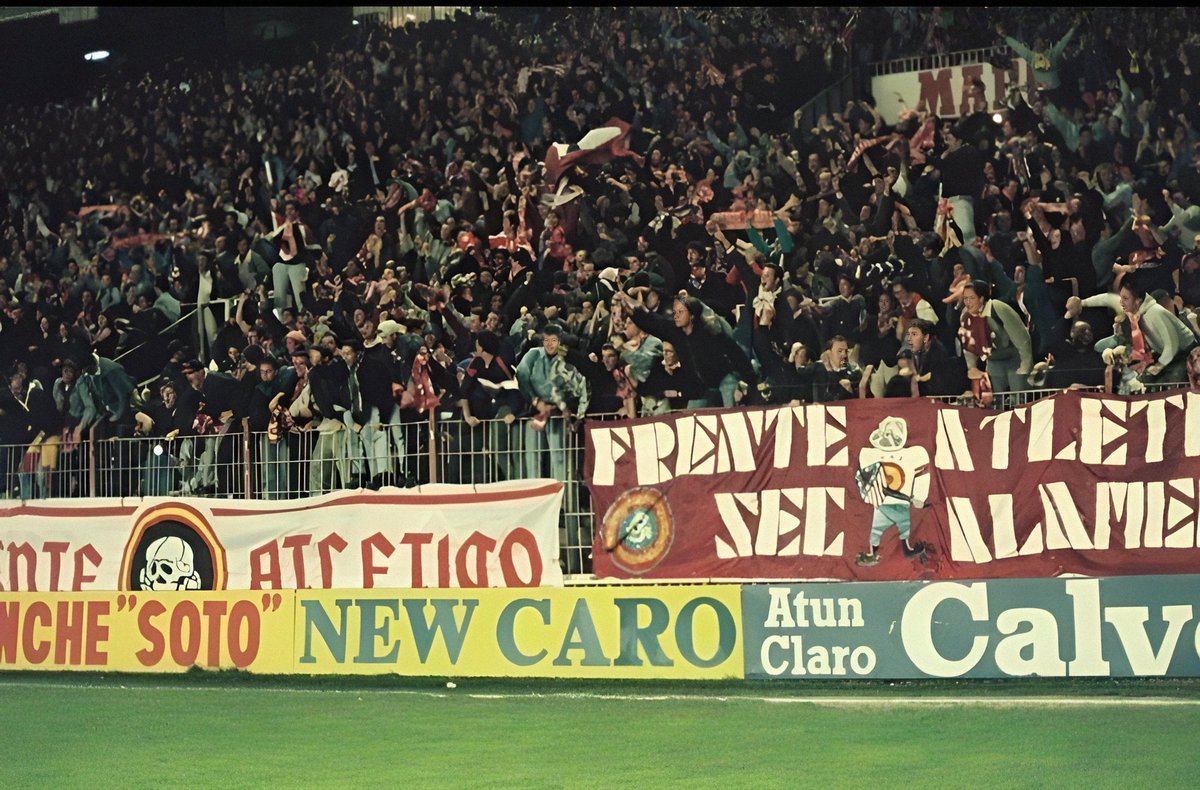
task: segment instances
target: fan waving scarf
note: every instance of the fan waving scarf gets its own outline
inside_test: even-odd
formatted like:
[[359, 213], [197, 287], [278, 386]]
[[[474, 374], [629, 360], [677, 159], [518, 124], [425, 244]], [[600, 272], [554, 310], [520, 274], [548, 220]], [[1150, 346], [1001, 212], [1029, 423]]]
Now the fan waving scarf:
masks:
[[550, 147], [545, 158], [546, 180], [548, 184], [555, 184], [561, 175], [571, 167], [578, 164], [603, 164], [620, 157], [632, 157], [641, 165], [643, 158], [629, 149], [628, 142], [631, 132], [630, 124], [613, 117], [604, 125], [590, 131], [575, 144], [554, 143]]

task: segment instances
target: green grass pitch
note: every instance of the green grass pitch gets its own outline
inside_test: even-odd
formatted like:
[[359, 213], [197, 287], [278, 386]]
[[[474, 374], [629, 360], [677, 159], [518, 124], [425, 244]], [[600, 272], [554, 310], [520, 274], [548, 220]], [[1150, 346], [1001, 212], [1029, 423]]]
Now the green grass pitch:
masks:
[[514, 787], [1085, 787], [1194, 787], [1200, 739], [1200, 684], [1194, 681], [851, 684], [787, 683], [627, 683], [459, 680], [452, 690], [441, 680], [258, 678], [207, 673], [163, 678], [1, 673], [0, 787]]

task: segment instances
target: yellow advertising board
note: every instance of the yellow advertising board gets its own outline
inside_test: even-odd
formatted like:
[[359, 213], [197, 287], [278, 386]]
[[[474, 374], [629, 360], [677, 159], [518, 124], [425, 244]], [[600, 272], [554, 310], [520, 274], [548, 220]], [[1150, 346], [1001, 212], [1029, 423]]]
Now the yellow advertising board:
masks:
[[724, 586], [490, 589], [318, 590], [247, 592], [0, 593], [0, 669], [33, 669], [147, 672], [182, 672], [194, 666], [209, 669], [239, 669], [257, 673], [334, 674], [394, 674], [416, 676], [647, 678], [742, 678], [744, 666], [740, 587]]
[[295, 672], [318, 674], [379, 674], [450, 676], [619, 678], [741, 678], [743, 674], [740, 587], [724, 586], [500, 589], [464, 590], [410, 590], [298, 591], [295, 612]]
[[21, 669], [147, 672], [180, 672], [195, 666], [212, 669], [239, 669], [260, 673], [291, 672], [295, 598], [291, 591], [254, 593], [224, 591], [175, 593], [0, 593], [0, 669]]

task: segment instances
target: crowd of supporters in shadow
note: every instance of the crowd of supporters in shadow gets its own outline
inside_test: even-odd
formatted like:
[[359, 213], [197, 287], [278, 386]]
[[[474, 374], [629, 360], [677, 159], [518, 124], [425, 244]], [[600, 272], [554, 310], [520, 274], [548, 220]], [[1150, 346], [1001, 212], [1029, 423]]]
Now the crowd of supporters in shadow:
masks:
[[[171, 443], [163, 458], [141, 451], [119, 493], [211, 493], [242, 485], [226, 434], [249, 428], [254, 463], [284, 470], [251, 483], [256, 493], [279, 496], [420, 481], [427, 433], [410, 429], [434, 413], [457, 427], [441, 436], [453, 453], [504, 449], [500, 472], [458, 471], [457, 478], [569, 475], [569, 432], [590, 414], [648, 416], [674, 409], [940, 395], [990, 405], [1007, 392], [1087, 386], [1133, 395], [1152, 385], [1184, 384], [1196, 359], [1200, 274], [1200, 105], [1192, 63], [1200, 64], [1194, 9], [842, 9], [508, 9], [402, 28], [359, 25], [339, 44], [286, 63], [167, 63], [151, 74], [117, 72], [82, 101], [2, 108], [0, 239], [0, 439], [5, 496], [94, 494], [79, 474], [48, 482], [88, 441], [148, 437]], [[994, 68], [1014, 69], [1006, 97], [972, 85], [965, 116], [944, 120], [916, 106], [890, 124], [878, 113], [865, 79], [859, 97], [805, 129], [799, 108], [830, 83], [877, 59], [995, 46]], [[1032, 67], [1033, 85], [1015, 78], [1021, 59]], [[1144, 31], [1132, 51], [1120, 30]]]

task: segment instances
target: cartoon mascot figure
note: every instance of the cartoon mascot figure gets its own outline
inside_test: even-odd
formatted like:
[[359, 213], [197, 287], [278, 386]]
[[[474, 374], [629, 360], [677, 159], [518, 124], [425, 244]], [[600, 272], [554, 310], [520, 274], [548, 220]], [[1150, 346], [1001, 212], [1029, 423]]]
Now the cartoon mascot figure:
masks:
[[874, 566], [881, 560], [878, 550], [883, 533], [894, 524], [897, 528], [905, 556], [917, 556], [924, 552], [924, 545], [910, 540], [911, 507], [926, 508], [930, 482], [928, 452], [920, 446], [907, 447], [907, 426], [904, 418], [886, 417], [869, 437], [871, 447], [861, 449], [855, 477], [859, 492], [864, 501], [874, 508], [868, 551], [859, 554], [856, 561], [859, 566]]

